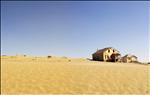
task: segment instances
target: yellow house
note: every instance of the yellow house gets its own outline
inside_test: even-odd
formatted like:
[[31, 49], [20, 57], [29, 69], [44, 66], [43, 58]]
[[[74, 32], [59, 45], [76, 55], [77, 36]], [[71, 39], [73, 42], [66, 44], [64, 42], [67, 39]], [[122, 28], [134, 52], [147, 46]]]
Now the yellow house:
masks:
[[93, 60], [100, 61], [111, 61], [115, 62], [119, 60], [121, 55], [119, 51], [111, 47], [106, 47], [108, 48], [105, 48], [98, 50], [94, 53], [92, 55]]
[[126, 54], [128, 55], [123, 56], [122, 58], [122, 62], [130, 63], [134, 62], [138, 62], [138, 60], [136, 56], [134, 55]]

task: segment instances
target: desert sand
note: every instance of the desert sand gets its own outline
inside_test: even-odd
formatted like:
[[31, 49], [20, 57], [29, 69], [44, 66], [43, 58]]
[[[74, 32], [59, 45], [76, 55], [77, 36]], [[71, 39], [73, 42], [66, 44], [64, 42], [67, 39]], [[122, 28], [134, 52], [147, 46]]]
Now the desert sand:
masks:
[[1, 58], [1, 86], [2, 95], [28, 95], [26, 94], [35, 95], [150, 95], [150, 65], [145, 65], [130, 63], [116, 63], [106, 62], [90, 61], [82, 58], [78, 59], [69, 58], [63, 57], [53, 57], [49, 58], [45, 57], [37, 57], [9, 56], [4, 56], [2, 57]]

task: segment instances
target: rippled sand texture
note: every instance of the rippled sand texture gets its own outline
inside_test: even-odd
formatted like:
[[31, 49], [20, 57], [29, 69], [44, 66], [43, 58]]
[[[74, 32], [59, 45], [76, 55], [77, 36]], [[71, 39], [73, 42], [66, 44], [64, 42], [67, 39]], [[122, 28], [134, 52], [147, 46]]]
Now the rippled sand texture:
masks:
[[83, 95], [81, 94], [88, 95], [123, 95], [150, 95], [150, 71], [150, 66], [146, 65], [132, 64], [126, 63], [110, 63], [98, 62], [90, 61], [82, 59], [78, 59], [56, 58], [49, 58], [51, 59], [45, 58], [14, 58], [8, 57], [6, 58], [2, 58], [1, 61], [1, 71], [2, 81], [1, 79], [2, 86], [1, 91], [2, 89], [2, 94], [9, 95], [33, 94], [35, 95], [39, 94], [41, 95], [45, 94], [56, 95]]

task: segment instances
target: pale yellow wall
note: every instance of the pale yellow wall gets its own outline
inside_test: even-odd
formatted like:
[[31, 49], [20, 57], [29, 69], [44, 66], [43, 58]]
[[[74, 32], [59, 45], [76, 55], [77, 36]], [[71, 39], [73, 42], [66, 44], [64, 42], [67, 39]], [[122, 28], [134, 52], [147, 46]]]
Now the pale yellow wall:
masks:
[[137, 59], [133, 57], [127, 58], [129, 57], [125, 57], [121, 59], [123, 60], [121, 61], [129, 63], [133, 61], [137, 61]]
[[132, 61], [136, 61], [138, 60], [134, 57], [132, 57], [131, 59]]
[[[111, 56], [113, 53], [119, 53], [119, 52], [113, 49], [109, 49], [105, 51], [104, 51], [103, 55], [104, 61], [108, 60]], [[114, 50], [114, 51], [113, 52], [113, 50]], [[107, 56], [107, 57], [106, 58], [106, 56]]]

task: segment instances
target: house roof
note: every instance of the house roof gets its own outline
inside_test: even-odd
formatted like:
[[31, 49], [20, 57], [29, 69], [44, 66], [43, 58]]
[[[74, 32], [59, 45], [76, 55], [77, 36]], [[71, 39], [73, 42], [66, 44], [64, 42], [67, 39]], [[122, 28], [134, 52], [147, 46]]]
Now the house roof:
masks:
[[105, 51], [109, 49], [113, 49], [119, 52], [119, 51], [112, 47], [108, 47], [101, 49], [97, 50], [94, 54], [100, 53], [99, 54], [104, 52]]
[[122, 57], [133, 57], [138, 58], [134, 55], [128, 54], [124, 56]]

